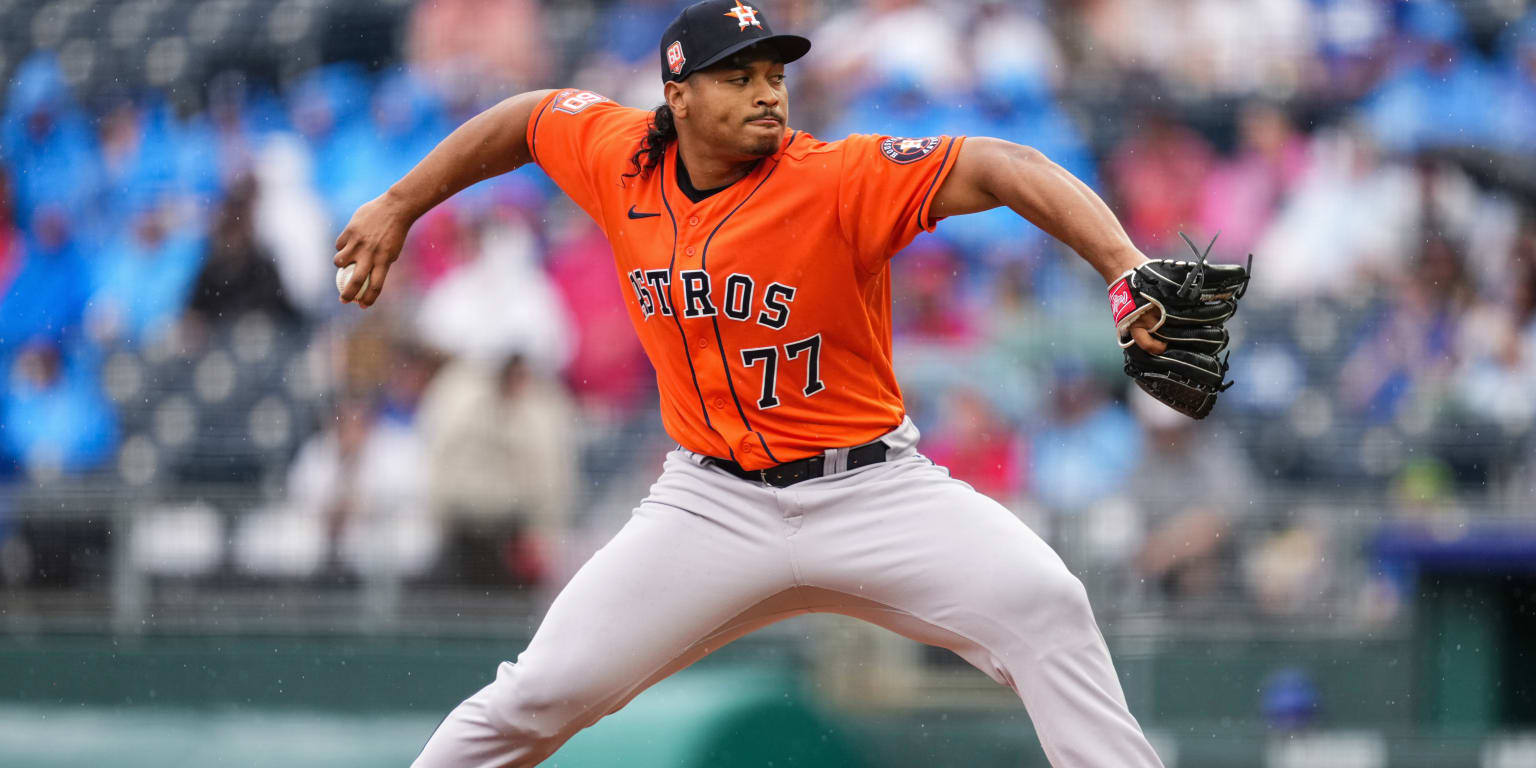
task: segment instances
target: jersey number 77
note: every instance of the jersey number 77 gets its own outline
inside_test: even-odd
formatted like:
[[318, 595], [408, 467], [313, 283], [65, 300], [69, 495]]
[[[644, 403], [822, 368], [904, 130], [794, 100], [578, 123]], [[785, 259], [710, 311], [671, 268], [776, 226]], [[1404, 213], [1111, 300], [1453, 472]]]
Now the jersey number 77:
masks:
[[[760, 409], [769, 409], [778, 406], [781, 402], [776, 393], [777, 379], [781, 347], [772, 346], [741, 350], [742, 364], [749, 368], [756, 366], [758, 362], [763, 362], [763, 371], [761, 395], [757, 403]], [[802, 391], [803, 395], [809, 397], [823, 390], [825, 386], [820, 377], [820, 365], [821, 333], [783, 345], [784, 359], [795, 360], [804, 355], [806, 359], [806, 383]]]

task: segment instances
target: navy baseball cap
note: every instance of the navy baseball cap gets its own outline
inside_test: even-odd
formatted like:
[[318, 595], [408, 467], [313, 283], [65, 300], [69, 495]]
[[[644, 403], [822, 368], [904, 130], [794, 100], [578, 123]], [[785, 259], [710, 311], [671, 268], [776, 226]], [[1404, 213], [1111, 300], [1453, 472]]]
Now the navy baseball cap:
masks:
[[663, 82], [682, 81], [694, 72], [707, 68], [744, 49], [757, 44], [773, 46], [785, 63], [799, 59], [809, 51], [812, 43], [802, 36], [773, 33], [759, 6], [738, 0], [706, 0], [687, 7], [671, 22], [661, 40], [660, 51]]

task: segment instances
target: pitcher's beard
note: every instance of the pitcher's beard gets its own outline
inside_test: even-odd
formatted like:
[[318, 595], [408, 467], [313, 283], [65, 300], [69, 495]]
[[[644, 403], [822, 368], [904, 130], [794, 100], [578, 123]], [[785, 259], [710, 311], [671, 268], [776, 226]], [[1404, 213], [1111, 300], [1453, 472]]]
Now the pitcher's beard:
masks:
[[746, 153], [753, 156], [760, 157], [771, 155], [777, 150], [780, 142], [780, 136], [766, 137], [754, 138], [745, 149]]

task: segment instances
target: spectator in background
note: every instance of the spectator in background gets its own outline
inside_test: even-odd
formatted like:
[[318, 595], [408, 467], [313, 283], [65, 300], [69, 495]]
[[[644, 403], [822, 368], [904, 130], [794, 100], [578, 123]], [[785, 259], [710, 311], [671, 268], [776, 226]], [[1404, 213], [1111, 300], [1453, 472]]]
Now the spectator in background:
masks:
[[1154, 257], [1183, 246], [1176, 235], [1179, 230], [1189, 231], [1199, 220], [1200, 189], [1213, 163], [1213, 149], [1203, 137], [1181, 124], [1162, 107], [1145, 106], [1137, 112], [1133, 129], [1113, 151], [1107, 165], [1110, 186], [1121, 205], [1121, 217], [1128, 233], [1137, 246]]
[[588, 218], [573, 219], [572, 232], [566, 235], [550, 254], [549, 277], [561, 296], [574, 325], [576, 342], [564, 378], [588, 415], [605, 422], [625, 418], [642, 410], [647, 411], [654, 392], [653, 371], [631, 326], [630, 311], [614, 279], [613, 253], [606, 237]]
[[521, 357], [514, 355], [498, 364], [488, 365], [472, 361], [451, 362], [429, 385], [420, 408], [419, 425], [425, 443], [431, 507], [447, 531], [447, 548], [441, 567], [449, 581], [484, 585], [540, 583], [552, 556], [568, 530], [577, 466], [577, 445], [570, 431], [575, 416], [567, 395], [553, 380], [534, 372]]
[[1205, 179], [1201, 191], [1199, 231], [1203, 233], [1221, 233], [1220, 251], [1236, 256], [1251, 252], [1255, 243], [1269, 225], [1270, 219], [1298, 184], [1307, 169], [1308, 160], [1306, 143], [1296, 132], [1288, 115], [1275, 105], [1255, 100], [1243, 106], [1238, 119], [1239, 146], [1233, 157], [1218, 161]]
[[1390, 422], [1402, 405], [1416, 397], [1436, 397], [1434, 390], [1452, 369], [1458, 331], [1472, 294], [1458, 248], [1431, 229], [1412, 271], [1398, 276], [1387, 293], [1388, 302], [1349, 357], [1340, 373], [1339, 395], [1344, 404], [1371, 423]]
[[1165, 11], [1179, 17], [1181, 38], [1170, 74], [1182, 87], [1207, 96], [1236, 96], [1252, 94], [1290, 95], [1304, 84], [1305, 67], [1314, 48], [1315, 13], [1312, 0], [1190, 0], [1179, 4], [1165, 4]]
[[1421, 211], [1419, 182], [1412, 168], [1384, 158], [1364, 126], [1352, 122], [1316, 133], [1309, 144], [1310, 164], [1291, 195], [1274, 215], [1271, 224], [1253, 247], [1257, 270], [1262, 268], [1264, 278], [1252, 282], [1254, 296], [1287, 302], [1332, 292], [1337, 297], [1360, 296], [1362, 284], [1368, 292], [1379, 276], [1400, 271], [1405, 254], [1412, 253]]
[[1370, 128], [1380, 144], [1390, 152], [1409, 153], [1425, 147], [1484, 144], [1492, 137], [1493, 115], [1489, 105], [1496, 103], [1498, 83], [1482, 60], [1466, 45], [1464, 25], [1455, 7], [1444, 0], [1421, 0], [1406, 5], [1404, 48], [1406, 63], [1399, 71], [1390, 74], [1366, 103]]
[[1015, 438], [1014, 428], [997, 411], [983, 393], [971, 387], [960, 386], [949, 390], [938, 421], [940, 429], [926, 433], [923, 453], [935, 463], [948, 468], [953, 476], [969, 484], [978, 491], [1011, 508], [1020, 506], [1026, 464], [1023, 447]]
[[262, 145], [255, 168], [256, 196], [251, 213], [258, 246], [272, 255], [286, 296], [306, 317], [318, 319], [330, 315], [338, 306], [334, 284], [334, 231], [325, 203], [315, 189], [313, 162], [314, 156], [300, 138], [291, 134], [275, 134]]
[[[402, 258], [396, 263], [402, 271], [402, 277], [419, 294], [424, 294], [445, 277], [476, 258], [474, 252], [479, 246], [478, 217], [470, 211], [477, 210], [475, 201], [467, 201], [467, 205], [452, 199], [436, 207], [420, 218], [407, 235]], [[390, 279], [395, 280], [392, 267]]]
[[1235, 582], [1232, 529], [1249, 510], [1258, 484], [1243, 450], [1220, 425], [1193, 421], [1132, 387], [1129, 393], [1133, 411], [1146, 432], [1141, 458], [1126, 485], [1135, 491], [1127, 497], [1145, 535], [1135, 559], [1135, 575], [1144, 579], [1166, 598], [1182, 601], [1208, 599]]
[[1331, 527], [1324, 521], [1312, 515], [1293, 514], [1282, 527], [1265, 535], [1252, 549], [1244, 554], [1240, 567], [1245, 585], [1251, 598], [1262, 613], [1273, 616], [1295, 616], [1315, 607], [1328, 592], [1337, 577], [1338, 558], [1330, 557]]
[[1060, 361], [1052, 379], [1049, 403], [1044, 411], [1042, 423], [1030, 430], [1030, 464], [1028, 483], [1037, 502], [1058, 513], [1077, 513], [1119, 492], [1130, 473], [1140, 461], [1141, 429], [1124, 406], [1111, 400], [1102, 383], [1088, 373], [1080, 362]]
[[255, 186], [253, 179], [245, 176], [234, 184], [214, 215], [208, 240], [208, 251], [194, 285], [188, 309], [191, 315], [206, 324], [215, 325], [230, 321], [247, 312], [262, 312], [278, 322], [290, 322], [298, 316], [288, 300], [276, 267], [270, 256], [257, 242], [253, 221]]
[[176, 203], [175, 194], [187, 192], [178, 162], [178, 128], [168, 107], [157, 98], [142, 106], [125, 95], [119, 95], [98, 125], [101, 155], [107, 198], [108, 227], [134, 217], [137, 212], [159, 200]]
[[1313, 0], [1316, 11], [1317, 52], [1308, 76], [1307, 92], [1322, 101], [1336, 103], [1354, 103], [1375, 86], [1391, 57], [1393, 5], [1375, 0]]
[[1456, 386], [1459, 405], [1477, 419], [1502, 426], [1509, 435], [1527, 432], [1536, 420], [1536, 219], [1528, 218], [1503, 273], [1510, 292], [1506, 297], [1486, 297], [1466, 312], [1457, 342], [1458, 366]]
[[309, 577], [320, 575], [405, 578], [423, 576], [436, 562], [441, 535], [425, 504], [424, 458], [418, 438], [408, 428], [377, 419], [374, 406], [367, 398], [352, 395], [339, 400], [326, 429], [305, 443], [295, 458], [286, 483], [288, 498], [282, 509], [248, 516], [235, 536], [235, 560], [245, 571], [268, 576]]
[[[941, 132], [1001, 137], [1039, 150], [1092, 188], [1099, 185], [1097, 167], [1079, 128], [1061, 108], [1050, 90], [1049, 74], [1028, 71], [1012, 71], [989, 66], [983, 69], [971, 98], [976, 106], [942, 114], [943, 123], [930, 132], [920, 125], [911, 125], [889, 111], [857, 117], [863, 123], [895, 120], [895, 124], [883, 125], [882, 130], [920, 135]], [[954, 219], [946, 224], [945, 237], [954, 240], [971, 263], [990, 271], [1001, 264], [1037, 256], [1050, 245], [1047, 236], [1027, 221], [1005, 207], [992, 211]], [[998, 39], [989, 38], [991, 46], [1002, 46]], [[978, 36], [989, 37], [989, 33], [978, 30]]]
[[[7, 295], [12, 281], [19, 270], [23, 259], [22, 235], [15, 222], [10, 180], [4, 165], [0, 163], [0, 302]], [[0, 350], [5, 346], [0, 341]]]
[[688, 4], [683, 0], [620, 0], [599, 17], [593, 32], [597, 39], [594, 53], [611, 55], [626, 63], [635, 63], [655, 58], [655, 41], [659, 39], [676, 13]]
[[50, 54], [37, 54], [25, 61], [12, 76], [5, 113], [0, 122], [0, 158], [11, 171], [17, 222], [35, 222], [41, 208], [50, 207], [68, 211], [76, 230], [94, 225], [95, 207], [101, 188], [99, 151], [84, 114], [74, 105], [57, 62]]
[[269, 115], [261, 113], [262, 102], [239, 71], [217, 73], [207, 84], [207, 109], [181, 126], [177, 133], [179, 176], [192, 194], [205, 205], [216, 201], [223, 191], [234, 187], [253, 172], [258, 143], [258, 135], [275, 129]]
[[340, 163], [339, 167], [330, 169], [336, 180], [330, 192], [332, 221], [345, 222], [356, 208], [385, 192], [394, 181], [404, 175], [449, 132], [440, 101], [418, 78], [406, 73], [392, 73], [381, 78], [373, 85], [368, 119], [351, 122], [338, 130], [329, 147], [330, 162]]
[[1084, 0], [1074, 19], [1084, 39], [1079, 51], [1078, 74], [1085, 81], [1113, 88], [1126, 73], [1152, 73], [1169, 71], [1178, 54], [1184, 37], [1184, 19], [1181, 14], [1170, 12], [1170, 4], [1161, 0]]
[[96, 370], [80, 358], [68, 359], [56, 340], [40, 339], [27, 343], [11, 364], [0, 413], [0, 459], [21, 468], [36, 481], [49, 480], [61, 474], [77, 474], [96, 468], [112, 454], [118, 436], [115, 417], [100, 388]]
[[0, 300], [0, 361], [7, 361], [20, 343], [40, 337], [60, 343], [78, 332], [90, 285], [90, 270], [76, 243], [72, 220], [64, 209], [49, 204], [34, 211], [30, 234], [25, 238], [20, 266], [6, 294]]
[[461, 253], [474, 259], [441, 278], [424, 296], [416, 320], [423, 342], [449, 357], [462, 357], [489, 363], [517, 351], [534, 370], [550, 374], [563, 369], [575, 344], [570, 320], [555, 288], [540, 265], [539, 242], [530, 220], [535, 212], [514, 207], [503, 207], [497, 217], [482, 211], [472, 221], [472, 240], [461, 242]]
[[140, 206], [125, 223], [124, 229], [99, 253], [92, 265], [92, 293], [87, 318], [92, 336], [98, 339], [121, 339], [130, 343], [150, 342], [167, 332], [183, 311], [202, 262], [203, 241], [195, 228], [176, 225], [171, 211], [162, 199], [141, 198]]
[[836, 116], [827, 132], [829, 136], [843, 137], [851, 134], [873, 130], [896, 135], [921, 136], [955, 133], [973, 118], [948, 100], [936, 100], [919, 78], [903, 72], [894, 72], [859, 82], [864, 84], [854, 90], [840, 114]]
[[998, 0], [984, 0], [977, 4], [970, 26], [967, 48], [976, 80], [984, 83], [1013, 80], [1040, 84], [1041, 90], [1054, 92], [1064, 84], [1066, 73], [1066, 61], [1055, 36], [1046, 22], [1044, 2], [1036, 0], [1021, 3]]
[[1113, 89], [1126, 72], [1154, 74], [1175, 92], [1199, 97], [1291, 93], [1302, 85], [1316, 25], [1315, 2], [1328, 0], [1192, 0], [1180, 2], [1161, 0], [1090, 0], [1075, 14], [1085, 33], [1081, 80], [1096, 80]]
[[808, 62], [824, 80], [839, 85], [875, 81], [905, 81], [930, 94], [951, 92], [964, 87], [967, 75], [960, 23], [964, 16], [919, 0], [858, 0], [845, 10], [833, 15], [812, 37], [820, 43], [819, 55]]
[[938, 236], [925, 235], [918, 238], [893, 260], [895, 295], [893, 302], [893, 333], [908, 340], [949, 345], [962, 345], [978, 340], [978, 331], [974, 319], [969, 316], [959, 290], [962, 267], [959, 255], [953, 246]]
[[543, 18], [541, 4], [533, 0], [434, 0], [417, 4], [410, 16], [406, 56], [413, 70], [419, 71], [435, 84], [439, 91], [448, 94], [466, 93], [494, 100], [544, 84], [555, 60], [544, 37], [549, 26]]
[[1497, 90], [1499, 100], [1488, 116], [1493, 120], [1494, 138], [1498, 146], [1506, 152], [1522, 154], [1528, 157], [1536, 150], [1536, 8], [1532, 8], [1523, 19], [1508, 29], [1500, 38], [1501, 68]]
[[417, 424], [419, 410], [426, 391], [443, 365], [443, 360], [436, 354], [410, 339], [390, 338], [390, 348], [386, 355], [390, 365], [388, 371], [381, 371], [383, 381], [376, 387], [379, 391], [379, 417], [409, 427]]
[[350, 134], [356, 124], [367, 121], [370, 83], [360, 67], [356, 63], [342, 62], [315, 68], [300, 78], [287, 94], [288, 120], [311, 153], [316, 190], [325, 201], [329, 211], [328, 220], [333, 219], [343, 186], [348, 182], [343, 170], [350, 167], [340, 137]]
[[[611, 4], [598, 14], [587, 34], [591, 45], [576, 74], [570, 81], [604, 94], [622, 103], [649, 108], [658, 103], [655, 85], [655, 41], [661, 37], [671, 19], [687, 4], [686, 0], [622, 0]], [[775, 20], [784, 16], [776, 6]]]

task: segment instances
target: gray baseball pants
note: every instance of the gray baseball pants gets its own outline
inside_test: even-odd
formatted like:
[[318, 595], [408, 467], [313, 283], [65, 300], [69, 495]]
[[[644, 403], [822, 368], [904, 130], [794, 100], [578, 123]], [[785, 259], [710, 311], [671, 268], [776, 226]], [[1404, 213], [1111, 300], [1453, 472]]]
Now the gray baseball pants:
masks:
[[[909, 421], [886, 437], [888, 461], [779, 488], [738, 479], [682, 449], [669, 453], [663, 472], [621, 531], [583, 566], [555, 599], [540, 627], [515, 663], [501, 663], [495, 680], [452, 710], [413, 764], [415, 768], [521, 768], [538, 765], [578, 731], [617, 710], [645, 689], [738, 637], [790, 616], [821, 611], [858, 617], [917, 641], [949, 649], [1022, 698], [1052, 765], [1058, 768], [1156, 768], [1162, 765], [1129, 710], [1083, 588], [1051, 548], [1008, 510], [916, 453], [917, 431]], [[839, 451], [828, 451], [829, 469], [837, 466]]]

